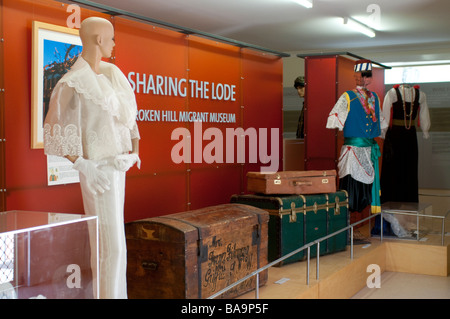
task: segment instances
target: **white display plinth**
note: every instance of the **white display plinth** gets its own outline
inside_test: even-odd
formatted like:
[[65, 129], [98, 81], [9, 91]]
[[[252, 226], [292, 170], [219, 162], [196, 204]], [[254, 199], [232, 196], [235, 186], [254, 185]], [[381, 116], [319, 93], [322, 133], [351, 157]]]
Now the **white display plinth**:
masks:
[[22, 299], [37, 298], [60, 299], [90, 299], [98, 297], [98, 234], [97, 217], [84, 215], [23, 211], [0, 212], [0, 299]]

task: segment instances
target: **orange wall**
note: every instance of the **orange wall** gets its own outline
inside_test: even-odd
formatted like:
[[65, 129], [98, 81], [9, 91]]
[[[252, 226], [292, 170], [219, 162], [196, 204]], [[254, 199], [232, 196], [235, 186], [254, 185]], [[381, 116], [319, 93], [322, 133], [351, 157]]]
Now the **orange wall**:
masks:
[[[4, 211], [6, 208], [6, 193], [2, 190], [4, 190], [6, 186], [5, 175], [5, 146], [4, 140], [5, 136], [4, 119], [4, 94], [0, 92], [0, 211]], [[0, 88], [4, 88], [4, 66], [2, 62], [4, 58], [3, 42], [0, 42]], [[0, 38], [2, 39], [4, 38], [3, 27], [3, 8], [0, 4]]]
[[305, 99], [306, 110], [305, 115], [305, 170], [322, 170], [335, 169], [336, 149], [336, 143], [335, 132], [326, 128], [326, 123], [328, 115], [336, 100], [337, 88], [336, 84], [337, 80], [337, 61], [335, 56], [314, 56], [305, 58], [305, 74], [306, 78]]
[[[207, 128], [217, 129], [225, 135], [226, 129], [246, 128], [266, 129], [270, 134], [271, 128], [279, 128], [277, 139], [278, 163], [282, 164], [282, 62], [280, 58], [254, 51], [125, 19], [120, 17], [112, 17], [81, 9], [81, 19], [94, 15], [111, 19], [115, 27], [116, 48], [112, 60], [136, 86], [138, 72], [140, 79], [159, 76], [198, 81], [208, 87], [207, 97], [165, 95], [143, 92], [148, 83], [139, 85], [139, 93], [135, 90], [140, 115], [149, 114], [150, 110], [157, 112], [169, 111], [177, 115], [177, 121], [152, 120], [138, 121], [141, 137], [140, 149], [142, 164], [141, 171], [133, 167], [127, 175], [125, 217], [126, 221], [161, 215], [228, 202], [231, 195], [246, 191], [246, 171], [259, 170], [262, 165], [259, 157], [257, 163], [250, 163], [248, 158], [249, 148], [247, 144], [245, 163], [238, 163], [237, 159], [230, 163], [205, 163], [203, 157], [201, 163], [174, 163], [170, 154], [178, 139], [171, 140], [171, 133], [178, 128], [187, 128], [192, 140], [200, 141], [203, 148], [212, 141], [200, 139]], [[83, 212], [81, 194], [78, 184], [47, 187], [46, 158], [42, 149], [30, 149], [31, 101], [31, 39], [32, 21], [39, 21], [64, 26], [70, 13], [66, 12], [66, 5], [55, 1], [3, 0], [4, 59], [5, 97], [5, 135], [7, 142], [5, 147], [6, 183], [7, 192], [6, 210], [14, 209], [78, 213]], [[236, 123], [202, 123], [202, 132], [196, 135], [193, 122], [179, 122], [179, 111], [235, 114]], [[234, 100], [213, 100], [212, 84], [233, 86]], [[223, 141], [224, 153], [227, 147]], [[270, 151], [270, 138], [267, 143]]]

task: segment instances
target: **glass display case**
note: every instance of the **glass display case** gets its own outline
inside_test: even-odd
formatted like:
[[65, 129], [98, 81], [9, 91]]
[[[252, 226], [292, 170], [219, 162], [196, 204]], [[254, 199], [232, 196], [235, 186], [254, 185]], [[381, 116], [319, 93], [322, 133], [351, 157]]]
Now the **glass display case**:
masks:
[[388, 222], [391, 229], [395, 236], [402, 239], [408, 239], [419, 240], [421, 235], [423, 236], [430, 232], [432, 227], [433, 218], [442, 217], [433, 215], [432, 205], [428, 203], [402, 202], [387, 202], [382, 204], [381, 209], [383, 213], [383, 218]]
[[90, 299], [98, 297], [98, 234], [97, 217], [84, 215], [23, 211], [0, 212], [0, 299], [28, 299], [32, 298], [61, 299]]
[[387, 203], [383, 203], [381, 209], [385, 212], [405, 212], [431, 215], [432, 213], [432, 205], [428, 203], [403, 202], [385, 202]]

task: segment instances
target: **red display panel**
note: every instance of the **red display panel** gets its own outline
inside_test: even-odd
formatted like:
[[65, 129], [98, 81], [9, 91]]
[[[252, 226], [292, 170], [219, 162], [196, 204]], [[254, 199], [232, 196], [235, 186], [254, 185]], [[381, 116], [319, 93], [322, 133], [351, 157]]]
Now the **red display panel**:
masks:
[[[40, 0], [36, 1], [28, 0], [4, 0], [2, 3], [4, 42], [2, 43], [4, 52], [2, 64], [4, 65], [4, 118], [1, 124], [4, 128], [5, 140], [5, 167], [6, 210], [30, 210], [79, 213], [83, 213], [83, 208], [79, 186], [75, 184], [60, 186], [56, 188], [47, 188], [47, 161], [42, 149], [30, 149], [31, 105], [31, 90], [32, 26], [33, 21], [39, 21], [64, 26], [70, 14], [66, 10], [68, 6], [56, 1]], [[83, 19], [93, 15], [104, 17], [108, 16], [88, 10], [82, 9]]]
[[[5, 147], [4, 142], [5, 136], [5, 132], [3, 123], [5, 123], [4, 112], [5, 107], [4, 100], [4, 93], [0, 97], [0, 211], [6, 210], [6, 193], [2, 190], [6, 189], [5, 172]], [[1, 63], [0, 64], [0, 87], [4, 88], [4, 65]], [[1, 62], [4, 60], [3, 44], [0, 47], [0, 62]], [[0, 37], [4, 39], [3, 28], [3, 23], [0, 23]], [[0, 21], [3, 21], [3, 8], [4, 7], [0, 6]]]
[[306, 107], [305, 116], [305, 170], [322, 170], [335, 169], [336, 165], [336, 132], [326, 128], [328, 115], [337, 100], [337, 90], [336, 86], [337, 76], [337, 63], [335, 55], [328, 57], [305, 57], [305, 76], [306, 80], [305, 97], [305, 103]]
[[116, 48], [115, 46], [115, 63], [122, 71], [128, 79], [135, 93], [138, 109], [137, 121], [141, 138], [140, 147], [141, 169], [132, 168], [127, 174], [125, 209], [125, 221], [132, 220], [186, 210], [188, 201], [186, 189], [187, 185], [187, 166], [174, 163], [171, 159], [171, 133], [181, 124], [174, 121], [179, 112], [187, 110], [188, 104], [185, 98], [179, 93], [187, 88], [180, 79], [186, 79], [188, 74], [187, 57], [188, 52], [186, 35], [161, 28], [121, 18], [114, 18]]
[[[268, 156], [276, 146], [277, 168], [281, 167], [282, 115], [282, 63], [281, 58], [215, 41], [119, 17], [114, 17], [81, 8], [81, 20], [91, 16], [103, 16], [114, 23], [116, 47], [111, 61], [121, 69], [134, 89], [138, 106], [138, 122], [141, 138], [140, 145], [141, 169], [133, 168], [127, 173], [125, 212], [125, 221], [163, 215], [228, 202], [231, 195], [245, 192], [246, 171], [257, 171], [268, 165], [267, 158], [259, 155], [260, 141]], [[5, 139], [6, 210], [35, 210], [74, 213], [83, 213], [83, 205], [79, 184], [47, 186], [47, 164], [43, 149], [30, 149], [31, 98], [31, 31], [33, 20], [64, 26], [72, 12], [67, 12], [67, 5], [53, 0], [4, 0], [2, 8], [5, 43], [3, 56], [5, 87]], [[249, 138], [243, 148], [226, 141], [227, 129], [234, 140], [239, 136], [255, 132], [254, 139]], [[206, 116], [199, 127], [193, 117]], [[278, 129], [277, 134], [273, 134], [278, 143], [273, 142], [271, 129]], [[245, 160], [238, 158], [238, 151], [242, 151]], [[187, 153], [191, 155], [190, 161], [185, 161]], [[263, 141], [264, 129], [268, 135]]]
[[189, 122], [189, 129], [191, 136], [191, 161], [189, 175], [189, 208], [196, 209], [213, 204], [229, 202], [231, 195], [235, 194], [240, 192], [241, 170], [235, 152], [237, 143], [235, 139], [230, 138], [227, 132], [236, 132], [237, 127], [241, 127], [241, 91], [240, 48], [190, 35], [189, 40], [189, 78], [194, 85], [190, 88], [195, 90], [189, 97], [189, 111], [204, 114], [206, 118], [202, 119], [202, 122]]
[[[244, 190], [246, 190], [246, 174], [250, 171], [259, 171], [262, 169], [269, 171], [275, 171], [282, 170], [283, 151], [282, 150], [283, 133], [282, 128], [282, 113], [277, 105], [282, 105], [283, 96], [282, 81], [282, 60], [276, 57], [259, 52], [244, 49], [242, 52], [242, 85], [244, 94], [242, 98], [243, 102], [242, 107], [243, 116], [242, 121], [242, 127], [247, 130], [255, 128], [258, 134], [258, 154], [256, 163], [249, 159], [244, 166], [243, 179]], [[267, 146], [267, 150], [262, 149], [260, 143]]]

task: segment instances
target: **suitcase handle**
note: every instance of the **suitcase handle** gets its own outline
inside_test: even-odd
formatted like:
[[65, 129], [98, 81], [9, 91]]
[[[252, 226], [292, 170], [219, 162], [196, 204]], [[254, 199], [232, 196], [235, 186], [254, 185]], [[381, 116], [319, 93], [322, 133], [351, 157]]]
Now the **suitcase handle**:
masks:
[[293, 185], [296, 186], [312, 186], [313, 183], [310, 181], [293, 181]]
[[[296, 186], [312, 186], [313, 184], [313, 182], [309, 181], [293, 181], [293, 185]], [[321, 180], [322, 184], [328, 184], [329, 182], [330, 181], [326, 178], [325, 178]]]

